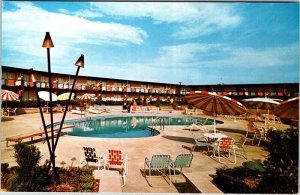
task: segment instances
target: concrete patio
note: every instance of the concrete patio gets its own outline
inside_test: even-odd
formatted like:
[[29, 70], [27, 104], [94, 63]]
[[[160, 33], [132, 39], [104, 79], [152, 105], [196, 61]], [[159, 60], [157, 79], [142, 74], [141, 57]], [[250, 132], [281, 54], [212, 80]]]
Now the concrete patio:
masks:
[[[73, 162], [73, 166], [78, 166], [83, 146], [95, 147], [98, 152], [105, 152], [109, 149], [122, 149], [128, 156], [129, 173], [127, 179], [126, 184], [122, 189], [123, 192], [144, 193], [176, 193], [180, 192], [180, 185], [174, 185], [174, 183], [169, 187], [165, 188], [156, 188], [150, 187], [143, 175], [143, 170], [145, 157], [151, 158], [152, 155], [159, 154], [169, 154], [174, 161], [178, 154], [185, 153], [189, 153], [194, 143], [190, 130], [183, 130], [183, 126], [166, 126], [158, 136], [143, 138], [89, 138], [70, 136], [62, 136], [59, 141], [56, 151], [56, 163], [59, 167], [61, 161], [66, 161], [66, 166], [70, 166], [72, 162], [71, 160], [74, 156], [77, 159]], [[13, 146], [5, 147], [5, 137], [28, 134], [42, 131], [40, 128], [42, 124], [39, 113], [22, 115], [12, 116], [8, 118], [2, 118], [1, 145], [1, 162], [9, 163], [11, 166], [16, 164], [13, 157]], [[268, 153], [261, 147], [247, 143], [244, 147], [248, 157], [247, 160], [238, 154], [236, 165], [228, 164], [221, 164], [215, 159], [207, 155], [204, 151], [198, 150], [192, 152], [194, 156], [191, 167], [184, 170], [185, 172], [202, 175], [214, 175], [216, 168], [224, 166], [230, 167], [239, 166], [245, 161], [249, 160], [262, 162], [267, 157]], [[239, 134], [247, 130], [247, 122], [243, 120], [235, 120], [223, 118], [217, 118], [225, 123], [217, 125], [217, 129], [230, 137], [237, 138]], [[42, 142], [38, 142], [34, 144], [40, 149], [42, 156], [41, 165], [49, 158], [47, 144]], [[121, 114], [121, 106], [113, 106], [110, 113], [105, 113], [99, 115], [109, 115]], [[66, 120], [76, 118], [80, 118], [80, 115], [68, 113]], [[60, 121], [62, 117], [62, 113], [56, 113], [54, 116], [54, 121]], [[164, 184], [166, 181], [160, 178], [152, 180], [158, 184]], [[172, 182], [180, 183], [186, 180], [181, 176]], [[197, 137], [203, 132], [198, 131], [192, 131]], [[97, 114], [89, 114], [85, 117], [100, 116]], [[49, 114], [44, 116], [49, 124]], [[133, 115], [128, 112], [123, 115]], [[213, 127], [208, 125], [208, 129]]]

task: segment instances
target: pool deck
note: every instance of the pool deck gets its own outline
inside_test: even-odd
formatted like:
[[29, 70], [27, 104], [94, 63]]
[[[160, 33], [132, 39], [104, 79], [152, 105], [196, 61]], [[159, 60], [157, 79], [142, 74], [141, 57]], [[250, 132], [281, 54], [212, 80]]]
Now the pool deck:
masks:
[[[178, 193], [178, 185], [174, 186], [174, 182], [170, 187], [164, 188], [156, 188], [150, 187], [143, 175], [143, 170], [145, 157], [151, 158], [152, 155], [159, 154], [169, 154], [174, 161], [178, 154], [185, 153], [189, 153], [191, 148], [194, 144], [190, 130], [183, 130], [183, 126], [166, 126], [159, 136], [143, 138], [88, 138], [68, 136], [64, 136], [60, 137], [56, 152], [56, 164], [60, 167], [60, 162], [65, 161], [67, 166], [70, 166], [72, 162], [71, 160], [74, 156], [77, 159], [73, 162], [73, 166], [78, 166], [80, 159], [83, 146], [95, 147], [99, 153], [105, 152], [109, 149], [120, 149], [127, 153], [128, 157], [129, 174], [126, 180], [126, 184], [121, 191], [128, 193], [132, 192], [137, 193]], [[5, 137], [8, 137], [33, 133], [41, 132], [40, 126], [42, 125], [39, 113], [20, 115], [2, 118], [1, 143], [1, 163], [5, 162], [11, 165], [16, 165], [13, 156], [13, 146], [6, 147]], [[196, 174], [214, 175], [216, 168], [224, 166], [230, 167], [239, 166], [246, 160], [241, 155], [237, 155], [237, 165], [227, 164], [221, 164], [215, 159], [200, 151], [193, 151], [194, 156], [191, 167], [185, 170], [186, 172]], [[235, 120], [223, 118], [215, 118], [224, 122], [224, 124], [218, 124], [216, 128], [225, 134], [232, 137], [237, 137], [239, 132], [245, 131], [247, 127], [247, 122], [242, 120]], [[247, 160], [262, 161], [267, 157], [268, 153], [261, 147], [254, 145], [248, 144], [244, 147], [249, 159]], [[121, 106], [111, 106], [111, 113], [93, 114], [87, 114], [86, 117], [106, 115], [132, 115], [131, 113], [121, 113]], [[42, 156], [41, 165], [49, 158], [47, 143], [38, 142], [34, 144], [40, 149]], [[79, 115], [68, 112], [66, 120], [82, 117]], [[54, 122], [60, 121], [62, 117], [62, 113], [56, 113], [54, 116]], [[165, 184], [165, 180], [159, 178], [152, 180], [158, 184]], [[46, 123], [49, 123], [49, 114], [45, 114]], [[185, 181], [184, 177], [179, 177], [176, 182]], [[192, 132], [200, 137], [201, 131], [193, 131]], [[208, 117], [204, 115], [197, 115], [201, 117]], [[207, 126], [208, 129], [213, 128], [213, 126]], [[174, 113], [178, 115], [179, 111]], [[166, 112], [164, 114], [171, 114]]]

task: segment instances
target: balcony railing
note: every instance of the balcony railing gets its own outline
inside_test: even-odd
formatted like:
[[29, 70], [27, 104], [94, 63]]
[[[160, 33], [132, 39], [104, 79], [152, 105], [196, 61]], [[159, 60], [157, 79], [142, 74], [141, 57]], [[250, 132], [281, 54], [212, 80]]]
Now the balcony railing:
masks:
[[[172, 95], [176, 95], [176, 90], [174, 89], [149, 88], [129, 87], [120, 87], [112, 86], [106, 85], [108, 86], [103, 86], [89, 85], [80, 83], [75, 85], [75, 89], [80, 90], [86, 90], [101, 91], [99, 90], [110, 92], [136, 93], [149, 94], [159, 94]], [[287, 92], [286, 94], [282, 91], [260, 91], [259, 92], [257, 88], [256, 91], [217, 91], [216, 93], [221, 95], [228, 96], [254, 96], [252, 97], [258, 96], [262, 97], [266, 96], [273, 97], [279, 97], [287, 95], [299, 96], [299, 92]], [[15, 86], [34, 87], [33, 83], [27, 80], [21, 80], [23, 81], [12, 79], [2, 79], [2, 86], [9, 86], [13, 87]], [[67, 84], [63, 83], [53, 83], [52, 85], [54, 89], [71, 89], [72, 85]], [[48, 88], [50, 83], [46, 82], [37, 82], [36, 84], [38, 88]], [[188, 90], [182, 90], [180, 92], [181, 95], [185, 95]]]

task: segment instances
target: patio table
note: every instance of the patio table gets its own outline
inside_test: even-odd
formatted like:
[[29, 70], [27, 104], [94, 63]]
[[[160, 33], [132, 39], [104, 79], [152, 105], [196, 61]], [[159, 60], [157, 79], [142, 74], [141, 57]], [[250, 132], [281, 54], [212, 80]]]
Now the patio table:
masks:
[[220, 133], [204, 133], [204, 137], [208, 138], [209, 141], [214, 141], [225, 137], [229, 137], [227, 135]]

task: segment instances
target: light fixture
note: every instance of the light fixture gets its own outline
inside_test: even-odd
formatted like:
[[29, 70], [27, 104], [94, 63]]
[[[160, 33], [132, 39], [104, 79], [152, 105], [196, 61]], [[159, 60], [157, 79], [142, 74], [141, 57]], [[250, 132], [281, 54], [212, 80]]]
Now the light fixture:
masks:
[[50, 48], [55, 46], [54, 45], [53, 43], [49, 32], [46, 32], [46, 33], [42, 47], [46, 48]]
[[84, 56], [82, 53], [81, 55], [76, 62], [75, 65], [80, 67], [84, 68]]

